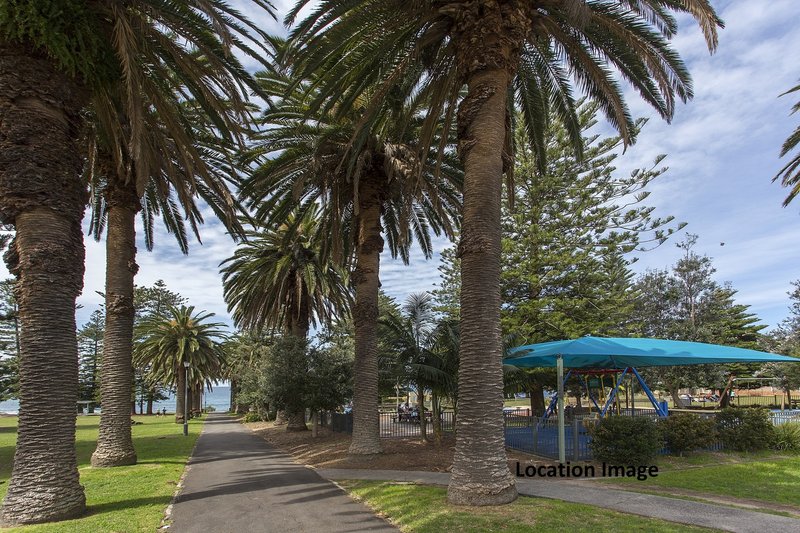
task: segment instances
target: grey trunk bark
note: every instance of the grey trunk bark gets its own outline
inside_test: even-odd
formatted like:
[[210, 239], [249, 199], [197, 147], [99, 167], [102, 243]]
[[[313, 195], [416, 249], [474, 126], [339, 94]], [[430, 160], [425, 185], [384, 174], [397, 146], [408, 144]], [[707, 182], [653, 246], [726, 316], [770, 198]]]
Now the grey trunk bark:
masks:
[[4, 256], [9, 270], [17, 279], [15, 294], [18, 304], [20, 325], [19, 354], [19, 407], [18, 434], [12, 471], [0, 518], [3, 524], [46, 522], [79, 516], [85, 509], [84, 489], [79, 482], [75, 444], [76, 404], [78, 397], [78, 360], [75, 315], [75, 300], [82, 290], [85, 254], [80, 223], [87, 200], [87, 191], [81, 179], [80, 112], [87, 98], [76, 82], [62, 73], [51, 59], [35, 51], [32, 46], [7, 42], [0, 38], [0, 223], [14, 225], [17, 235]]
[[461, 315], [460, 360], [458, 376], [459, 414], [457, 420], [454, 456], [448, 499], [451, 503], [470, 505], [496, 505], [513, 501], [517, 496], [515, 481], [507, 465], [503, 419], [503, 392], [502, 347], [500, 325], [500, 212], [506, 120], [506, 98], [509, 75], [502, 69], [485, 69], [470, 76], [467, 95], [459, 107], [459, 145], [465, 171], [462, 234], [459, 250], [461, 261]]
[[307, 431], [308, 429], [305, 420], [305, 409], [301, 409], [294, 412], [289, 413], [287, 427], [287, 431]]
[[106, 248], [106, 281], [105, 304], [106, 316], [101, 375], [101, 402], [102, 406], [97, 447], [90, 460], [93, 467], [109, 467], [135, 464], [137, 460], [131, 433], [130, 405], [133, 377], [132, 354], [135, 307], [133, 303], [134, 277], [138, 269], [136, 262], [135, 215], [138, 210], [139, 200], [133, 184], [127, 185], [120, 183], [109, 192], [107, 199], [109, 205]]
[[353, 315], [355, 334], [354, 385], [353, 406], [353, 429], [352, 440], [348, 452], [353, 455], [367, 455], [381, 453], [380, 432], [377, 347], [377, 330], [380, 256], [384, 243], [382, 236], [380, 186], [373, 177], [363, 179], [359, 195], [359, 231], [356, 262], [356, 266], [351, 278], [356, 294]]

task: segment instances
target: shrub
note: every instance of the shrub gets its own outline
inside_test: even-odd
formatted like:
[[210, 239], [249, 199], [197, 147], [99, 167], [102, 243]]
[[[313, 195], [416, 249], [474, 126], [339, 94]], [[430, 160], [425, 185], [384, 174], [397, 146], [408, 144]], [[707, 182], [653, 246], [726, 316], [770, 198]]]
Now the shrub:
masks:
[[716, 414], [717, 429], [724, 447], [729, 450], [748, 451], [763, 450], [771, 447], [775, 439], [775, 428], [771, 421], [769, 413], [766, 409], [726, 408]]
[[666, 445], [672, 454], [677, 454], [681, 455], [685, 452], [705, 448], [711, 446], [717, 437], [716, 425], [714, 420], [687, 413], [678, 413], [658, 422]]
[[657, 455], [663, 444], [662, 437], [656, 422], [646, 417], [611, 416], [601, 420], [592, 432], [592, 439], [590, 447], [596, 460], [619, 465], [643, 465], [650, 464]]
[[800, 451], [800, 422], [787, 422], [774, 427], [775, 439], [773, 444], [776, 449], [784, 451]]
[[211, 413], [216, 411], [216, 408], [213, 406], [209, 405], [204, 409], [206, 413]]
[[249, 411], [251, 412], [246, 413], [242, 419], [242, 421], [246, 423], [263, 421], [262, 417], [259, 413], [254, 411]]

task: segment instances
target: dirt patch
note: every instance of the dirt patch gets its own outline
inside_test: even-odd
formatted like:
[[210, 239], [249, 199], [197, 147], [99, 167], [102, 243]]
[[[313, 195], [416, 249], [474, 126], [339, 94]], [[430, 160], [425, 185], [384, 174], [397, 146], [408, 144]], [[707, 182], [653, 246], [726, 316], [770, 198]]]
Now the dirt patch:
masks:
[[[285, 426], [274, 426], [272, 422], [257, 422], [244, 424], [270, 444], [293, 456], [297, 462], [319, 468], [363, 469], [447, 472], [451, 469], [455, 439], [448, 434], [439, 446], [431, 442], [422, 443], [419, 438], [400, 438], [382, 439], [384, 453], [373, 457], [349, 457], [347, 453], [351, 439], [350, 435], [333, 432], [327, 428], [320, 428], [317, 438], [312, 438], [311, 431], [299, 432], [287, 432]], [[546, 460], [539, 460], [529, 455], [508, 451], [510, 471], [515, 471], [517, 461], [527, 464], [552, 464]]]

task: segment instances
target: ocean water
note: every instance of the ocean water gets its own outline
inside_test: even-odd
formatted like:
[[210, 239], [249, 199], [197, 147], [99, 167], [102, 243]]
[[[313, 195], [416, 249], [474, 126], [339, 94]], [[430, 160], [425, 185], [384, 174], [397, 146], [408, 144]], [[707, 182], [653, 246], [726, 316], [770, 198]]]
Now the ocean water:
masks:
[[[205, 391], [203, 398], [203, 407], [213, 406], [216, 411], [227, 411], [230, 406], [230, 388], [226, 386], [217, 386], [211, 391]], [[19, 405], [17, 400], [0, 401], [0, 413], [5, 414], [18, 414]], [[167, 412], [174, 412], [176, 403], [174, 396], [170, 396], [167, 400], [160, 401], [154, 403], [154, 412], [166, 408]], [[137, 413], [139, 408], [137, 403]]]

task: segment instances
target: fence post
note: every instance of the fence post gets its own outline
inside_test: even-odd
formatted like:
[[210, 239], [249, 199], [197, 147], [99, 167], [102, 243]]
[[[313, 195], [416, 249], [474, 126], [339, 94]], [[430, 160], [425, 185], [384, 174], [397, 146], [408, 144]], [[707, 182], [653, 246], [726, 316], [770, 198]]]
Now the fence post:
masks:
[[576, 462], [580, 459], [580, 451], [579, 444], [580, 440], [579, 429], [580, 422], [577, 418], [573, 418], [573, 457]]
[[536, 417], [536, 422], [534, 425], [533, 420], [534, 417], [531, 417], [532, 426], [533, 444], [533, 453], [537, 453], [538, 449], [538, 423], [539, 419], [540, 418]]

